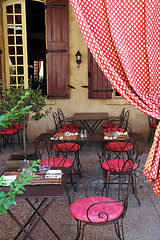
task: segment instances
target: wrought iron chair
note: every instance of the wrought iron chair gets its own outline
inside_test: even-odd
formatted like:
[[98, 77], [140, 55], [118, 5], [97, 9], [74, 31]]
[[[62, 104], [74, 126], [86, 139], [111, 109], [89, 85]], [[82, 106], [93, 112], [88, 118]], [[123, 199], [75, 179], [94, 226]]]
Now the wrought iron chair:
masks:
[[57, 108], [57, 113], [61, 122], [62, 128], [66, 129], [70, 128], [79, 129], [80, 131], [81, 125], [77, 123], [74, 121], [73, 120], [71, 117], [66, 117], [63, 112], [60, 108]]
[[75, 175], [79, 175], [80, 178], [81, 176], [81, 169], [82, 167], [80, 163], [79, 152], [81, 148], [81, 145], [77, 143], [73, 140], [65, 140], [57, 138], [58, 139], [53, 139], [52, 142], [53, 149], [55, 153], [56, 156], [58, 157], [62, 156], [63, 157], [67, 157], [65, 158], [72, 157], [73, 159], [73, 176]]
[[37, 142], [35, 148], [35, 154], [41, 159], [40, 166], [46, 167], [44, 166], [55, 167], [63, 167], [67, 168], [67, 173], [68, 171], [66, 184], [67, 188], [66, 188], [69, 201], [69, 203], [71, 203], [69, 194], [68, 189], [68, 185], [71, 184], [74, 188], [75, 191], [76, 189], [76, 188], [73, 182], [73, 160], [69, 158], [65, 157], [56, 157], [53, 152], [49, 141], [45, 140], [41, 140]]
[[[139, 206], [140, 206], [140, 201], [137, 195], [137, 183], [136, 178], [137, 178], [136, 174], [136, 170], [137, 170], [140, 164], [140, 160], [141, 152], [139, 152], [137, 146], [134, 141], [130, 140], [125, 140], [127, 141], [114, 141], [106, 142], [105, 149], [108, 151], [104, 151], [102, 155], [99, 155], [101, 167], [103, 170], [105, 180], [105, 184], [104, 188], [106, 191], [106, 195], [108, 195], [109, 191], [111, 185], [115, 184], [119, 184], [116, 180], [118, 175], [121, 174], [122, 166], [123, 168], [124, 174], [126, 175], [128, 171], [127, 167], [131, 165], [133, 165], [133, 172], [132, 177], [131, 186], [133, 190], [133, 194], [134, 194]], [[124, 168], [124, 163], [126, 168]], [[125, 185], [125, 180], [124, 183]]]
[[21, 129], [21, 127], [17, 124], [13, 124], [9, 126], [7, 127], [9, 128], [0, 129], [0, 134], [2, 138], [3, 142], [3, 146], [1, 147], [5, 148], [8, 144], [11, 148], [12, 146], [12, 148], [15, 153], [15, 148], [13, 140], [15, 135], [16, 137], [17, 135], [18, 142], [21, 148], [23, 149], [23, 147], [20, 140], [20, 136], [19, 132]]
[[52, 114], [56, 130], [56, 132], [77, 132], [79, 131], [78, 126], [77, 128], [75, 124], [75, 126], [72, 124], [63, 124], [63, 122], [62, 122], [60, 117], [59, 116], [56, 112], [53, 112]]
[[121, 111], [120, 115], [117, 117], [110, 117], [107, 121], [107, 123], [102, 124], [102, 128], [104, 129], [105, 128], [117, 127], [121, 127], [122, 124], [124, 120], [125, 110], [125, 109], [124, 107]]
[[123, 108], [121, 113], [119, 117], [115, 118], [117, 117], [114, 118], [112, 117], [108, 119], [107, 123], [103, 124], [102, 127], [103, 129], [112, 128], [120, 128], [124, 129], [124, 133], [126, 130], [128, 133], [132, 131], [131, 128], [131, 126], [129, 122], [130, 111], [128, 109], [125, 113], [125, 108]]
[[158, 124], [159, 120], [151, 117], [152, 116], [148, 116], [148, 120], [150, 129], [150, 132], [148, 140], [149, 143], [151, 139], [153, 139], [156, 128]]
[[[103, 195], [104, 191], [103, 190], [103, 184], [105, 184], [103, 180], [93, 181], [88, 187], [86, 191], [86, 197], [76, 201], [71, 205], [70, 212], [71, 216], [77, 221], [77, 240], [82, 239], [83, 240], [85, 227], [87, 225], [94, 225], [92, 226], [101, 225], [105, 225], [114, 224], [115, 228], [115, 232], [119, 239], [124, 240], [123, 220], [127, 211], [128, 206], [128, 202], [130, 182], [132, 177], [132, 169], [133, 165], [126, 161], [122, 167], [120, 173], [117, 177], [119, 182], [118, 189], [119, 195], [118, 193], [119, 198], [113, 197], [109, 197], [111, 196], [105, 197]], [[127, 185], [123, 185], [123, 179], [126, 177]], [[95, 189], [94, 195], [90, 195], [91, 189]], [[127, 167], [128, 171], [123, 171]], [[125, 177], [124, 173], [128, 173]]]

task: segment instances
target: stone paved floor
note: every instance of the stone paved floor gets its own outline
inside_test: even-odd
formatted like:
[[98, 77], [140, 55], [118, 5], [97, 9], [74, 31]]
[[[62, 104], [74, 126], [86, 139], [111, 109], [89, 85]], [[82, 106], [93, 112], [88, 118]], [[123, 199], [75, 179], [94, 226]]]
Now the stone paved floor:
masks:
[[[131, 192], [129, 200], [129, 208], [124, 220], [124, 224], [125, 240], [160, 240], [160, 198], [153, 193], [152, 188], [152, 184], [148, 183], [142, 172], [145, 162], [147, 158], [150, 146], [144, 139], [137, 140], [137, 141], [139, 148], [142, 152], [141, 163], [137, 173], [138, 177], [138, 193], [141, 203], [140, 207], [137, 206], [136, 200]], [[47, 220], [56, 231], [62, 240], [72, 240], [76, 239], [76, 222], [70, 215], [69, 210], [70, 206], [66, 195], [56, 200], [45, 217]], [[80, 154], [80, 156], [82, 167], [82, 179], [78, 181], [77, 192], [70, 188], [70, 194], [72, 202], [84, 196], [83, 183], [91, 179], [95, 179], [101, 175], [101, 170], [97, 156], [97, 152], [101, 152], [99, 146], [95, 144], [89, 144], [84, 146]], [[85, 236], [84, 240], [114, 240], [118, 239], [115, 234], [114, 230], [114, 226], [110, 225], [101, 227], [102, 226], [95, 227], [87, 226], [85, 232]], [[5, 215], [0, 217], [0, 240], [9, 240], [13, 239], [19, 227], [13, 221], [8, 214]], [[42, 221], [37, 227], [33, 233], [34, 240], [52, 240], [56, 239], [51, 233]], [[26, 216], [30, 214], [30, 209], [24, 200], [17, 200], [17, 206], [12, 206], [12, 209], [17, 216], [23, 221]], [[1, 170], [5, 167], [7, 158], [14, 152], [8, 146], [0, 155]], [[27, 147], [28, 153], [33, 152], [34, 144], [30, 143]], [[21, 151], [17, 145], [16, 152]]]

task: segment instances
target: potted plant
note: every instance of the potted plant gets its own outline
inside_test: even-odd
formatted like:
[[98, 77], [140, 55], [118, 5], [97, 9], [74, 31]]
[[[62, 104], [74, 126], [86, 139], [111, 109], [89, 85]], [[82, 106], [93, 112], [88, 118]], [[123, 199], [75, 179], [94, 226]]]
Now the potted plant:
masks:
[[[18, 121], [22, 123], [23, 123], [23, 139], [24, 155], [25, 160], [26, 158], [26, 139], [25, 135], [26, 129], [25, 130], [29, 117], [29, 113], [31, 113], [31, 118], [33, 121], [37, 121], [48, 115], [51, 111], [52, 109], [51, 107], [48, 109], [44, 111], [44, 108], [46, 104], [45, 101], [45, 96], [42, 96], [42, 93], [40, 89], [34, 90], [32, 88], [24, 89], [23, 85], [22, 85], [18, 88], [12, 87], [9, 90], [4, 88], [2, 85], [2, 93], [0, 101], [0, 116], [10, 112], [10, 109], [13, 109], [15, 105], [16, 107], [17, 105], [17, 110], [20, 111], [26, 107], [26, 106], [30, 106], [28, 113], [22, 114], [19, 115], [19, 117]], [[19, 102], [21, 98], [21, 96], [25, 96], [26, 92], [29, 94], [24, 98], [23, 97], [23, 101]]]
[[[12, 204], [16, 205], [16, 203], [15, 198], [17, 194], [21, 194], [25, 191], [25, 187], [24, 186], [29, 183], [30, 183], [30, 179], [35, 177], [37, 175], [33, 174], [29, 174], [28, 171], [23, 171], [21, 175], [13, 181], [10, 184], [10, 189], [7, 193], [3, 191], [0, 191], [0, 215], [5, 214]], [[31, 110], [32, 105], [30, 105], [23, 107], [19, 109], [20, 106], [24, 104], [26, 98], [28, 98], [30, 94], [26, 91], [25, 95], [21, 96], [20, 99], [15, 106], [11, 108], [10, 112], [7, 113], [0, 116], [0, 128], [5, 128], [10, 125], [12, 124], [12, 120], [18, 120], [23, 116], [29, 113], [30, 108]], [[39, 165], [37, 160], [37, 161], [33, 162], [32, 166], [29, 166], [28, 169], [30, 173], [36, 171], [36, 167], [40, 166]], [[5, 178], [3, 174], [0, 178], [0, 185], [4, 186], [8, 186], [7, 181], [6, 183]]]

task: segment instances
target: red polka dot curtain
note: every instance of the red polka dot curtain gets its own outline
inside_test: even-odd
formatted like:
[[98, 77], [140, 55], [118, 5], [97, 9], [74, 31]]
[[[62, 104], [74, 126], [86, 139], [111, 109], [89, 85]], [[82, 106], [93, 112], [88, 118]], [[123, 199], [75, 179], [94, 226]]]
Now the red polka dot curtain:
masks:
[[[160, 119], [160, 85], [158, 69], [159, 48], [158, 31], [158, 21], [159, 13], [157, 0], [132, 0], [128, 1], [116, 0], [70, 0], [78, 22], [85, 39], [89, 48], [100, 67], [113, 86], [121, 95], [125, 99], [131, 104], [143, 112], [155, 118]], [[154, 190], [157, 195], [160, 195], [160, 123], [157, 128], [153, 144], [143, 171], [150, 182], [154, 182]]]

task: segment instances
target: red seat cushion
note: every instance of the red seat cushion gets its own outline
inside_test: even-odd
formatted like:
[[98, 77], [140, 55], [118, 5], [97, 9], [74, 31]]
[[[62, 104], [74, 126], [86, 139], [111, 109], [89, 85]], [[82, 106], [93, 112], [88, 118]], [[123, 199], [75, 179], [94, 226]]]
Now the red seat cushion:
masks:
[[[111, 159], [113, 160], [109, 160], [102, 163], [102, 168], [108, 171], [112, 171], [117, 172], [121, 171], [124, 164], [126, 162], [125, 167], [122, 169], [125, 171], [130, 171], [131, 166], [132, 162], [131, 160], [127, 161], [123, 159]], [[137, 163], [133, 163], [133, 170], [136, 170], [138, 167]]]
[[122, 142], [112, 142], [110, 143], [109, 144], [105, 146], [107, 150], [111, 150], [111, 149], [118, 152], [121, 151], [125, 151], [123, 152], [131, 150], [133, 147], [134, 146], [130, 143]]
[[10, 125], [9, 128], [10, 128], [19, 129], [17, 130], [23, 129], [23, 124], [12, 124], [14, 125]]
[[157, 124], [156, 123], [153, 123], [152, 122], [151, 127], [156, 128], [157, 126]]
[[114, 123], [104, 123], [106, 124], [102, 124], [102, 128], [110, 128], [115, 127], [119, 128], [120, 126], [120, 124]]
[[78, 151], [80, 149], [80, 145], [76, 143], [77, 144], [73, 143], [60, 143], [58, 144], [53, 146], [53, 148], [55, 151], [64, 152], [71, 152]]
[[51, 167], [65, 167], [67, 168], [72, 167], [73, 163], [72, 159], [68, 158], [60, 157], [54, 157], [56, 158], [43, 159], [40, 163], [40, 165], [49, 165]]
[[69, 124], [64, 124], [63, 123], [62, 128], [77, 128], [77, 129], [81, 128], [81, 125], [80, 124], [76, 124], [73, 123]]
[[103, 132], [117, 132], [115, 131], [119, 132], [123, 132], [126, 131], [122, 128], [115, 127], [111, 128], [105, 128], [104, 127]]
[[4, 128], [6, 129], [1, 129], [0, 132], [0, 134], [4, 135], [5, 134], [10, 135], [15, 134], [19, 131], [17, 129], [13, 128]]
[[[77, 201], [72, 204], [70, 210], [71, 215], [76, 219], [86, 222], [90, 222], [87, 217], [87, 210], [91, 205], [95, 203], [107, 201], [112, 202], [110, 203], [102, 203], [96, 204], [89, 209], [88, 215], [91, 221], [95, 223], [101, 223], [106, 222], [107, 218], [106, 214], [104, 213], [107, 213], [108, 217], [108, 221], [111, 221], [116, 219], [122, 215], [123, 211], [123, 207], [121, 203], [120, 202], [116, 202], [116, 200], [108, 198], [102, 197], [91, 197], [89, 198], [84, 198]], [[98, 217], [99, 212], [103, 212], [101, 215], [102, 218]]]
[[23, 124], [15, 124], [14, 127], [19, 130], [23, 129]]
[[79, 131], [77, 128], [62, 128], [64, 129], [59, 129], [58, 132], [61, 133], [70, 132], [75, 133]]

